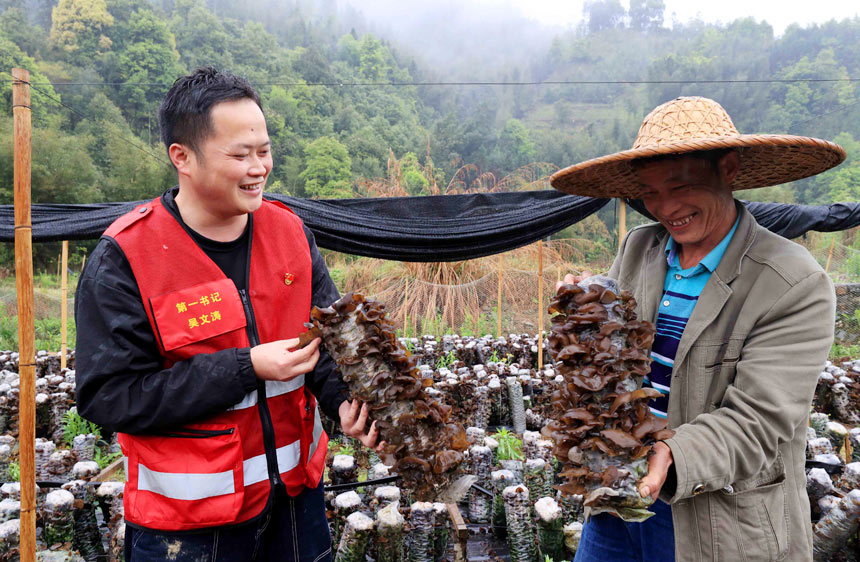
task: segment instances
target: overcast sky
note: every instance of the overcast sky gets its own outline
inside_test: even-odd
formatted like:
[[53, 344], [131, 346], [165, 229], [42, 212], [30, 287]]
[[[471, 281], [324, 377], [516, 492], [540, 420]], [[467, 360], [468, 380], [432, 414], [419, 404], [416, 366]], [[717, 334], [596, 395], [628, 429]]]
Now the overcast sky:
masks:
[[[664, 0], [666, 7], [665, 23], [671, 24], [674, 15], [681, 22], [698, 17], [707, 22], [727, 22], [739, 18], [751, 16], [759, 20], [765, 20], [773, 26], [776, 33], [781, 34], [790, 23], [819, 23], [833, 19], [841, 19], [860, 15], [860, 3], [856, 0], [827, 0], [805, 1], [779, 0]], [[581, 20], [583, 0], [465, 0], [469, 2], [491, 4], [507, 3], [528, 17], [549, 24], [575, 25]], [[629, 6], [629, 0], [620, 0], [625, 7]]]

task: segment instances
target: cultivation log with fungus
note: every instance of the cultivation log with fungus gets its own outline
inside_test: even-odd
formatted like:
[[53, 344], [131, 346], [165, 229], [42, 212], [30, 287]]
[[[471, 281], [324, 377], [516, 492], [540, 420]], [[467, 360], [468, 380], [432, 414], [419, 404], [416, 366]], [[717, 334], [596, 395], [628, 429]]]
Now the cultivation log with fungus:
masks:
[[645, 508], [654, 502], [650, 497], [641, 498], [636, 484], [647, 472], [647, 460], [654, 442], [672, 436], [664, 421], [650, 413], [649, 400], [660, 395], [658, 390], [641, 387], [644, 376], [649, 372], [649, 353], [654, 335], [654, 326], [649, 322], [637, 320], [635, 312], [636, 303], [628, 291], [620, 291], [615, 280], [595, 275], [576, 285], [566, 284], [561, 286], [549, 307], [552, 318], [552, 327], [548, 339], [548, 349], [563, 380], [553, 395], [553, 418], [542, 430], [543, 435], [555, 441], [554, 455], [565, 465], [561, 475], [566, 481], [558, 487], [565, 494], [582, 494], [592, 514], [610, 512], [627, 521], [641, 521], [654, 514]]
[[358, 293], [348, 293], [330, 307], [312, 309], [310, 328], [321, 334], [326, 348], [337, 363], [344, 380], [349, 386], [353, 397], [367, 404], [385, 447], [379, 456], [400, 475], [404, 486], [414, 490], [414, 497], [423, 500], [434, 499], [453, 482], [464, 451], [469, 445], [464, 427], [452, 419], [451, 407], [430, 396], [418, 369], [416, 359], [397, 339], [393, 325], [385, 318], [384, 305], [378, 301], [366, 299]]

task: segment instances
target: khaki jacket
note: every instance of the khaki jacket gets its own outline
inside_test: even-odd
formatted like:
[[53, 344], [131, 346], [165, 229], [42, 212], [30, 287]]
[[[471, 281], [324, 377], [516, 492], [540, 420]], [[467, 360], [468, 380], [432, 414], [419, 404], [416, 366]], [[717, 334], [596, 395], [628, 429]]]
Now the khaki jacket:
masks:
[[[830, 279], [804, 248], [760, 227], [742, 205], [738, 204], [741, 219], [721, 262], [701, 294], [679, 344], [672, 376], [667, 422], [677, 434], [666, 442], [673, 452], [674, 470], [660, 494], [672, 506], [677, 560], [747, 562], [784, 560], [795, 562], [812, 561], [812, 534], [804, 468], [807, 420], [818, 375], [824, 366], [832, 341], [835, 315], [835, 293]], [[658, 223], [632, 229], [623, 242], [609, 275], [636, 296], [640, 318], [656, 322], [667, 266], [664, 250], [669, 234]]]

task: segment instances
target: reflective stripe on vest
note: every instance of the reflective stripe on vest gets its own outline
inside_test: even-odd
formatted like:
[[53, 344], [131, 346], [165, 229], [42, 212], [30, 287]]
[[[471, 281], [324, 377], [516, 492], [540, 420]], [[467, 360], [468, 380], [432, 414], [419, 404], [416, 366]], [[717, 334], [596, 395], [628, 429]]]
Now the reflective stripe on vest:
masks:
[[[138, 490], [152, 492], [168, 498], [180, 500], [198, 500], [235, 492], [233, 471], [227, 471], [216, 473], [170, 473], [151, 470], [143, 464], [138, 464]], [[266, 455], [262, 454], [243, 461], [243, 486], [249, 486], [267, 480], [269, 476]], [[301, 450], [300, 439], [275, 450], [279, 473], [289, 472], [299, 464]], [[319, 409], [315, 407], [313, 434], [310, 457], [316, 449], [324, 432], [319, 414]], [[127, 458], [124, 457], [125, 466], [127, 471]]]
[[[303, 387], [305, 380], [305, 375], [300, 375], [287, 381], [265, 381], [266, 392], [266, 396], [270, 398], [288, 393]], [[241, 401], [228, 408], [228, 412], [256, 406], [258, 402], [258, 394], [255, 389], [245, 395]]]
[[170, 473], [154, 471], [139, 463], [138, 468], [138, 490], [152, 492], [172, 499], [183, 500], [195, 500], [235, 493], [233, 470], [217, 473]]

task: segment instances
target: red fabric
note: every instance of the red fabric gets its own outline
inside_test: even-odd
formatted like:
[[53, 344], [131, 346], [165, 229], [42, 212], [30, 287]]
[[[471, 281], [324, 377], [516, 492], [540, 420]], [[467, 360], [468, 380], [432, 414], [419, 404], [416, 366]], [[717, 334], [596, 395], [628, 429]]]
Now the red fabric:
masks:
[[[244, 308], [235, 286], [156, 198], [151, 204], [134, 210], [116, 221], [105, 233], [117, 241], [131, 265], [153, 330], [166, 366], [201, 353], [249, 346]], [[127, 520], [146, 527], [164, 530], [181, 530], [242, 522], [260, 513], [268, 500], [270, 484], [269, 479], [243, 487], [242, 462], [265, 453], [259, 406], [223, 412], [201, 423], [189, 424], [184, 427], [194, 429], [220, 424], [236, 429], [235, 468], [237, 487], [235, 493], [195, 501], [177, 500], [138, 489], [138, 462], [150, 469], [170, 473], [218, 473], [234, 460], [224, 460], [224, 439], [121, 435], [120, 442], [130, 463], [125, 499]], [[300, 219], [281, 204], [265, 201], [258, 211], [254, 212], [248, 294], [261, 343], [298, 337], [309, 317], [312, 277], [309, 249]], [[266, 399], [275, 431], [276, 448], [301, 440], [301, 456], [297, 467], [280, 475], [291, 495], [299, 494], [304, 486], [318, 486], [324, 465], [325, 436], [319, 441], [323, 455], [314, 455], [309, 466], [305, 466], [313, 432], [315, 399], [302, 388]], [[219, 319], [212, 321], [217, 309]], [[234, 510], [237, 499], [242, 505]]]

